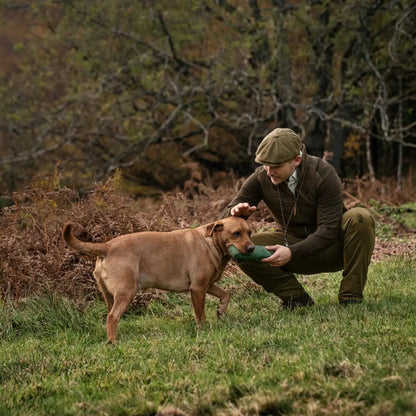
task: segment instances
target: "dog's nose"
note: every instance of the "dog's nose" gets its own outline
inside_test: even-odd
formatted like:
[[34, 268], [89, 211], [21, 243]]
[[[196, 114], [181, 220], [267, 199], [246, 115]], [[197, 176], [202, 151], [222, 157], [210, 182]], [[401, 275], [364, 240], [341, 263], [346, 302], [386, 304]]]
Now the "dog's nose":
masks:
[[245, 249], [246, 253], [250, 254], [251, 253], [254, 251], [255, 247], [255, 245], [251, 244], [247, 244], [249, 245], [246, 245]]

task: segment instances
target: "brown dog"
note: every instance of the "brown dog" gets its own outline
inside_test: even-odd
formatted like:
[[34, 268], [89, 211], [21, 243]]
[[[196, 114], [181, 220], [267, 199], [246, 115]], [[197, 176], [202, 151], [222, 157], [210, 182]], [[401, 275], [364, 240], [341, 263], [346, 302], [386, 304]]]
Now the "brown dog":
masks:
[[119, 236], [106, 243], [90, 243], [81, 241], [72, 234], [72, 224], [65, 224], [63, 231], [63, 237], [68, 245], [77, 251], [97, 257], [94, 276], [107, 305], [107, 331], [109, 343], [115, 343], [118, 322], [134, 298], [137, 290], [153, 288], [178, 292], [190, 291], [196, 321], [199, 326], [205, 321], [205, 294], [210, 294], [221, 299], [216, 316], [221, 317], [226, 311], [230, 297], [229, 293], [214, 284], [220, 280], [223, 271], [230, 258], [228, 249], [232, 244], [242, 253], [250, 254], [254, 249], [254, 245], [251, 241], [249, 228], [244, 219], [237, 217], [230, 217], [219, 221], [192, 229], [177, 230], [170, 232], [142, 232]]

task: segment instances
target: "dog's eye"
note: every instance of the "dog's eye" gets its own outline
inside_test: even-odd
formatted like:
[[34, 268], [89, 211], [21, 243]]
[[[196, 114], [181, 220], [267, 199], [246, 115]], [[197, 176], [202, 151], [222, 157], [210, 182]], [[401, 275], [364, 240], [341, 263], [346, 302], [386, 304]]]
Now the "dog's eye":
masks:
[[232, 234], [234, 238], [240, 237], [241, 236], [241, 232], [239, 231], [235, 231], [237, 232], [233, 232]]

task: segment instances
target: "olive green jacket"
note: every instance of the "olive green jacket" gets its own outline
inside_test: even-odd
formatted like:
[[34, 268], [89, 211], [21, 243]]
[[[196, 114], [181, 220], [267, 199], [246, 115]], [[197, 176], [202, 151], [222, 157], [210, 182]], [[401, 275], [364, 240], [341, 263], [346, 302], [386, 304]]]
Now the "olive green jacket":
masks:
[[[341, 234], [341, 221], [344, 210], [342, 184], [335, 169], [328, 163], [319, 158], [307, 155], [303, 150], [302, 162], [298, 167], [298, 183], [294, 194], [298, 197], [296, 210], [293, 209], [296, 198], [290, 190], [285, 182], [278, 185], [273, 185], [263, 166], [259, 167], [243, 184], [240, 190], [221, 214], [222, 218], [229, 216], [231, 208], [240, 202], [246, 202], [255, 207], [263, 200], [270, 210], [279, 227], [279, 231], [284, 231], [284, 223], [287, 223], [292, 211], [294, 212], [287, 228], [289, 244], [292, 254], [292, 260], [297, 260], [309, 257], [331, 245]], [[304, 239], [294, 244], [290, 244], [290, 235]], [[284, 222], [282, 215], [282, 207], [283, 209]], [[281, 198], [281, 205], [279, 199], [279, 194]]]

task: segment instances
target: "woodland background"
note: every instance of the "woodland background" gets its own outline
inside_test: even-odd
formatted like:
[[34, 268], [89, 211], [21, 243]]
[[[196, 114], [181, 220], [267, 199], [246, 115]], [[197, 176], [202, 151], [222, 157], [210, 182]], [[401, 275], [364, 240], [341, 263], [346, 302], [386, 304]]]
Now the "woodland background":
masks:
[[[281, 0], [0, 0], [0, 385], [0, 414], [137, 415], [353, 415], [415, 415], [415, 317], [414, 274], [416, 255], [416, 201], [414, 164], [416, 153], [416, 0], [289, 1]], [[228, 318], [218, 323], [214, 320], [216, 302], [207, 301], [208, 328], [196, 331], [187, 295], [150, 291], [139, 294], [120, 325], [121, 348], [105, 348], [104, 306], [92, 275], [94, 260], [74, 252], [61, 239], [62, 225], [69, 221], [80, 224], [75, 233], [83, 240], [97, 242], [135, 231], [167, 231], [212, 222], [254, 167], [254, 151], [265, 134], [278, 126], [291, 127], [302, 135], [310, 153], [330, 160], [343, 180], [346, 206], [365, 205], [376, 219], [376, 243], [366, 291], [366, 303], [340, 309], [335, 298], [341, 276], [299, 276], [318, 302], [310, 311], [276, 313], [279, 302], [242, 274], [235, 262], [228, 264], [221, 284], [233, 294]], [[275, 224], [264, 204], [248, 220], [253, 231], [274, 229]]]
[[93, 182], [105, 180], [120, 169], [127, 189], [133, 198], [158, 194], [178, 187], [192, 192], [209, 177], [214, 188], [232, 173], [236, 177], [247, 176], [254, 167], [253, 154], [260, 140], [276, 126], [289, 127], [302, 134], [310, 154], [328, 157], [343, 179], [362, 177], [371, 182], [394, 180], [398, 190], [406, 183], [411, 189], [414, 184], [414, 163], [416, 152], [416, 25], [416, 2], [412, 0], [291, 1], [287, 0], [144, 0], [140, 1], [38, 0], [0, 0], [0, 195], [8, 196], [24, 187], [35, 178], [58, 170], [60, 184], [78, 190], [91, 189]]

